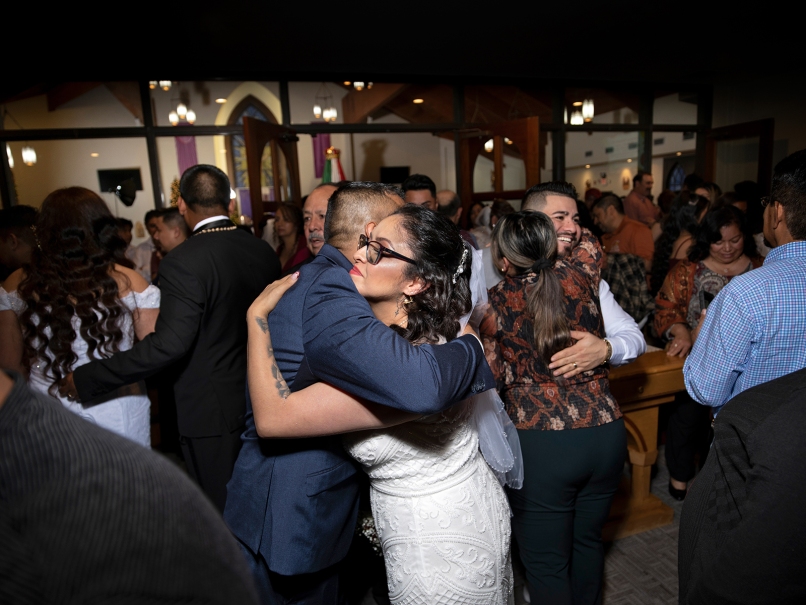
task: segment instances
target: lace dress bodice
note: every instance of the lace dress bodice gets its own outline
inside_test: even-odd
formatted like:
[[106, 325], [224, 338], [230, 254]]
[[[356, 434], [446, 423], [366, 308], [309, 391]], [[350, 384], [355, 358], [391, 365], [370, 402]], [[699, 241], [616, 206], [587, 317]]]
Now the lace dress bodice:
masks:
[[425, 603], [439, 605], [455, 604], [504, 605], [511, 597], [512, 575], [510, 559], [510, 510], [503, 489], [479, 452], [478, 439], [470, 401], [464, 401], [446, 411], [387, 429], [346, 435], [343, 442], [348, 451], [364, 468], [370, 479], [373, 516], [384, 554], [391, 603], [396, 605]]

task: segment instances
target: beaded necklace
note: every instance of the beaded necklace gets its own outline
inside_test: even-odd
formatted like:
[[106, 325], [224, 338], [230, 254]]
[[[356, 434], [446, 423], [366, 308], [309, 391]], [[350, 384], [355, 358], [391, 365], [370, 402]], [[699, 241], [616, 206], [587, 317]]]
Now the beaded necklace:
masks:
[[206, 229], [202, 228], [202, 229], [194, 233], [193, 235], [199, 235], [197, 234], [207, 233], [227, 231], [232, 231], [238, 228], [236, 225]]

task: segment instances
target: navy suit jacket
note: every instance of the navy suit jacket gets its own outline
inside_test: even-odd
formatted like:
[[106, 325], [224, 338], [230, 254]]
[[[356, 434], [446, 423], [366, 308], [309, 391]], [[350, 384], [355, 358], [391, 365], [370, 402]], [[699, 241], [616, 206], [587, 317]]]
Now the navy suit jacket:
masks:
[[[326, 382], [367, 400], [422, 414], [435, 413], [469, 396], [496, 386], [479, 341], [470, 335], [440, 346], [414, 346], [375, 318], [367, 302], [358, 293], [348, 272], [352, 264], [336, 249], [326, 244], [312, 262], [302, 268], [298, 283], [286, 293], [269, 319], [274, 354], [284, 377], [295, 392], [315, 381]], [[285, 575], [311, 573], [337, 563], [347, 554], [355, 528], [358, 504], [358, 467], [343, 449], [340, 436], [286, 440], [263, 440], [257, 436], [251, 406], [248, 402], [244, 442], [230, 483], [224, 517], [235, 535], [255, 554], [261, 554], [271, 571]]]

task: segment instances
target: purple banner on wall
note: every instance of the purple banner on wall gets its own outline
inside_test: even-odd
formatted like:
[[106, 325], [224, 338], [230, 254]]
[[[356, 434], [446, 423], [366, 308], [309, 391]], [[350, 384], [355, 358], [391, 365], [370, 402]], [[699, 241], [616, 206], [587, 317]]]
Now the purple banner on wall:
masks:
[[241, 214], [253, 218], [252, 216], [250, 200], [250, 192], [249, 188], [241, 188], [239, 187], [237, 191], [239, 196], [240, 208]]
[[198, 164], [195, 137], [191, 136], [183, 136], [175, 138], [179, 171], [180, 176], [189, 168]]
[[322, 178], [325, 162], [325, 151], [331, 146], [330, 139], [330, 134], [326, 133], [320, 134], [312, 138], [315, 170], [315, 178]]

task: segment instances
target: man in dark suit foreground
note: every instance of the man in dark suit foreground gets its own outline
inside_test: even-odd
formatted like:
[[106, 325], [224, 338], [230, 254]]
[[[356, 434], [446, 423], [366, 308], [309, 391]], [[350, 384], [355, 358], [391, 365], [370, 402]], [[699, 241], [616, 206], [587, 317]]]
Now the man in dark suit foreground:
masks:
[[269, 244], [236, 227], [226, 215], [231, 193], [229, 179], [220, 169], [209, 165], [195, 165], [182, 175], [178, 208], [194, 234], [164, 258], [159, 268], [161, 297], [160, 312], [155, 331], [129, 350], [77, 368], [73, 378], [80, 400], [87, 402], [120, 386], [140, 380], [175, 362], [178, 374], [174, 387], [181, 447], [189, 472], [222, 512], [226, 497], [226, 487], [241, 445], [240, 435], [244, 427], [245, 406], [247, 333], [244, 317], [249, 306], [266, 285], [280, 276], [279, 260]]
[[719, 412], [714, 423], [714, 441], [705, 465], [688, 491], [680, 521], [678, 558], [680, 603], [690, 605], [751, 604], [798, 604], [806, 602], [806, 524], [802, 518], [806, 509], [806, 390], [806, 368], [743, 391]]
[[216, 510], [187, 476], [166, 458], [77, 416], [54, 399], [30, 390], [23, 377], [0, 371], [0, 603], [22, 605], [107, 603], [149, 605], [176, 603], [257, 604], [254, 583], [235, 542]]
[[[494, 387], [495, 383], [478, 339], [467, 335], [440, 346], [414, 346], [375, 318], [367, 302], [357, 291], [349, 274], [360, 235], [371, 232], [375, 225], [403, 204], [399, 190], [380, 183], [345, 183], [330, 196], [325, 227], [325, 244], [312, 262], [302, 267], [298, 283], [287, 292], [269, 318], [274, 353], [281, 371], [293, 392], [321, 380], [374, 403], [421, 414], [435, 413], [471, 395]], [[244, 548], [265, 603], [331, 604], [340, 603], [339, 564], [348, 552], [355, 530], [359, 496], [359, 469], [343, 448], [340, 436], [308, 439], [263, 440], [258, 437], [250, 409], [242, 448], [228, 490], [225, 519]]]

